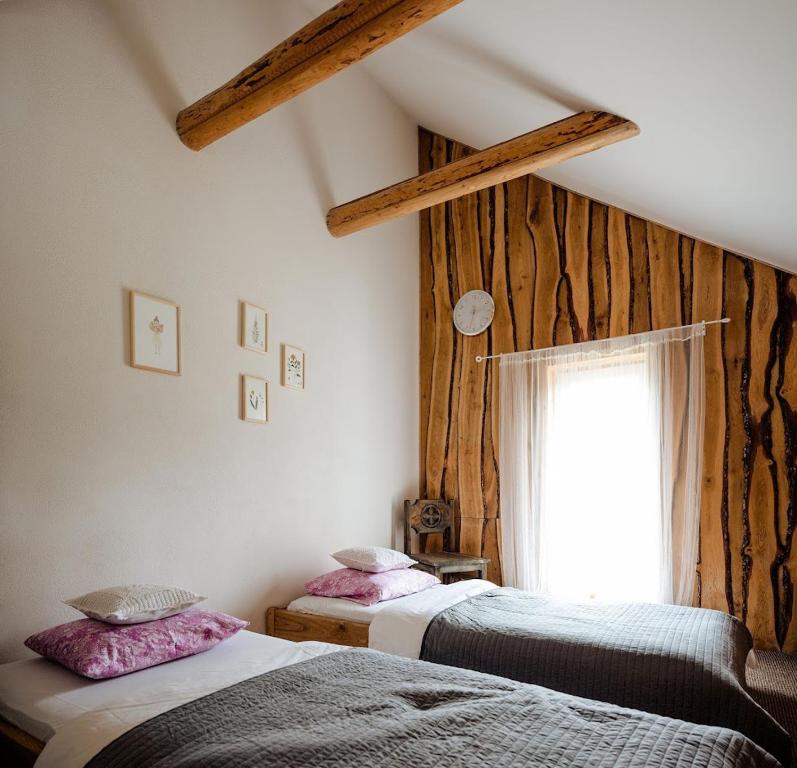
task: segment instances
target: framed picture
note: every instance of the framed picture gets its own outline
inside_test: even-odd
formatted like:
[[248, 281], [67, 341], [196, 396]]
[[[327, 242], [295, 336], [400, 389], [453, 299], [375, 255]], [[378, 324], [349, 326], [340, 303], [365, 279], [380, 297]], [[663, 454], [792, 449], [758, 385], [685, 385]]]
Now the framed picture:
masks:
[[296, 347], [286, 344], [282, 344], [281, 380], [284, 387], [302, 390], [305, 388], [305, 355], [304, 351]]
[[242, 405], [241, 418], [246, 421], [257, 423], [268, 423], [268, 382], [261, 378], [245, 374], [241, 376], [242, 396]]
[[266, 354], [268, 346], [268, 315], [263, 307], [241, 301], [241, 346], [246, 349]]
[[177, 375], [181, 374], [181, 309], [177, 304], [169, 300], [136, 291], [130, 291], [130, 365], [139, 369]]

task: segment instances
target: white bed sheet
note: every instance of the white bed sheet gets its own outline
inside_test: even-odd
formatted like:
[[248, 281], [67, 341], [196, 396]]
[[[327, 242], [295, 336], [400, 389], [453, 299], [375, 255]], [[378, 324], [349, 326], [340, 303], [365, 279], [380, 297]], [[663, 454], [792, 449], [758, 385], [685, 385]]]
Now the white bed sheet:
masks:
[[385, 604], [385, 608], [374, 616], [369, 628], [369, 647], [383, 652], [415, 659], [419, 658], [426, 629], [433, 618], [442, 611], [468, 598], [496, 588], [495, 584], [485, 580], [474, 579], [462, 581], [417, 593], [398, 605], [396, 600]]
[[296, 643], [246, 631], [242, 631], [209, 651], [110, 680], [94, 681], [80, 677], [52, 662], [41, 659], [32, 659], [0, 665], [0, 715], [47, 744], [36, 764], [37, 768], [80, 768], [111, 741], [140, 723], [171, 709], [246, 679], [323, 654], [340, 650], [343, 646], [314, 642]]
[[[464, 589], [466, 597], [486, 590], [481, 585], [490, 585], [486, 588], [496, 588], [493, 583], [480, 580], [472, 580], [467, 582], [460, 582], [450, 585], [437, 585], [417, 593], [367, 606], [342, 598], [337, 598], [306, 595], [296, 599], [287, 606], [287, 610], [302, 613], [315, 614], [331, 618], [371, 624], [377, 615], [388, 609], [396, 611], [406, 610], [413, 614], [416, 605], [424, 605], [431, 600], [433, 604], [442, 606], [439, 611], [465, 598], [461, 596]], [[435, 598], [429, 598], [433, 593]]]
[[[368, 606], [353, 602], [344, 598], [323, 597], [312, 595], [305, 595], [294, 600], [287, 606], [287, 610], [302, 613], [314, 614], [336, 619], [360, 622], [370, 624], [374, 617], [388, 606], [401, 605], [412, 599], [415, 595], [406, 596]], [[444, 588], [444, 585], [439, 585], [429, 588], [433, 590]]]

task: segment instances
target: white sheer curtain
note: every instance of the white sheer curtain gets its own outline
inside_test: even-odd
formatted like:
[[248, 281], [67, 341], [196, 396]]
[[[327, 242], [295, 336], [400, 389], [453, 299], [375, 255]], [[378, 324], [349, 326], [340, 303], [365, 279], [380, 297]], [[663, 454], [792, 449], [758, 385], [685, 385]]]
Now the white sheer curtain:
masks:
[[503, 576], [505, 584], [575, 599], [642, 600], [691, 605], [695, 586], [698, 545], [704, 411], [703, 350], [704, 324], [502, 356], [500, 360], [500, 486]]

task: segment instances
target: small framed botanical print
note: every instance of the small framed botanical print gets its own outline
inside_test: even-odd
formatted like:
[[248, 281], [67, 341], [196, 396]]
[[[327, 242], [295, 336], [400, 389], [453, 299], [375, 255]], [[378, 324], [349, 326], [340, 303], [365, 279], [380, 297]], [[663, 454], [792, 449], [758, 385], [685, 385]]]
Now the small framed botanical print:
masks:
[[241, 418], [246, 421], [258, 423], [268, 423], [268, 382], [261, 378], [245, 374], [241, 376], [242, 396], [242, 403]]
[[304, 351], [296, 347], [286, 344], [282, 344], [281, 380], [284, 387], [302, 390], [305, 388], [305, 355]]
[[172, 301], [136, 291], [131, 291], [129, 300], [130, 320], [130, 365], [139, 369], [177, 375], [181, 374], [181, 307]]
[[241, 301], [241, 346], [250, 350], [266, 354], [268, 346], [268, 315], [263, 307]]

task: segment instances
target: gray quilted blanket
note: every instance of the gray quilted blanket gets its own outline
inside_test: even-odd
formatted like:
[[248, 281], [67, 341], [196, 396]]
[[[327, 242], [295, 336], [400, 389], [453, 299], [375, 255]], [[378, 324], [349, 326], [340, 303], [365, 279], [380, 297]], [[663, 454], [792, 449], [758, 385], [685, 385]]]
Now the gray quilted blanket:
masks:
[[745, 660], [752, 645], [749, 633], [740, 621], [722, 612], [669, 605], [635, 604], [606, 605], [565, 603], [540, 595], [502, 587], [473, 597], [440, 613], [427, 628], [420, 657], [425, 660], [485, 672], [589, 698], [692, 722], [726, 727], [743, 733], [787, 765], [790, 760], [790, 740], [784, 729], [746, 693], [744, 679]]
[[436, 768], [444, 766], [467, 768], [493, 768], [529, 766], [574, 766], [684, 768], [691, 766], [739, 768], [778, 766], [775, 760], [739, 733], [655, 716], [474, 672], [356, 649], [327, 655], [258, 676], [172, 710], [134, 728], [109, 745], [89, 763], [90, 768], [186, 768], [323, 766], [327, 768]]

